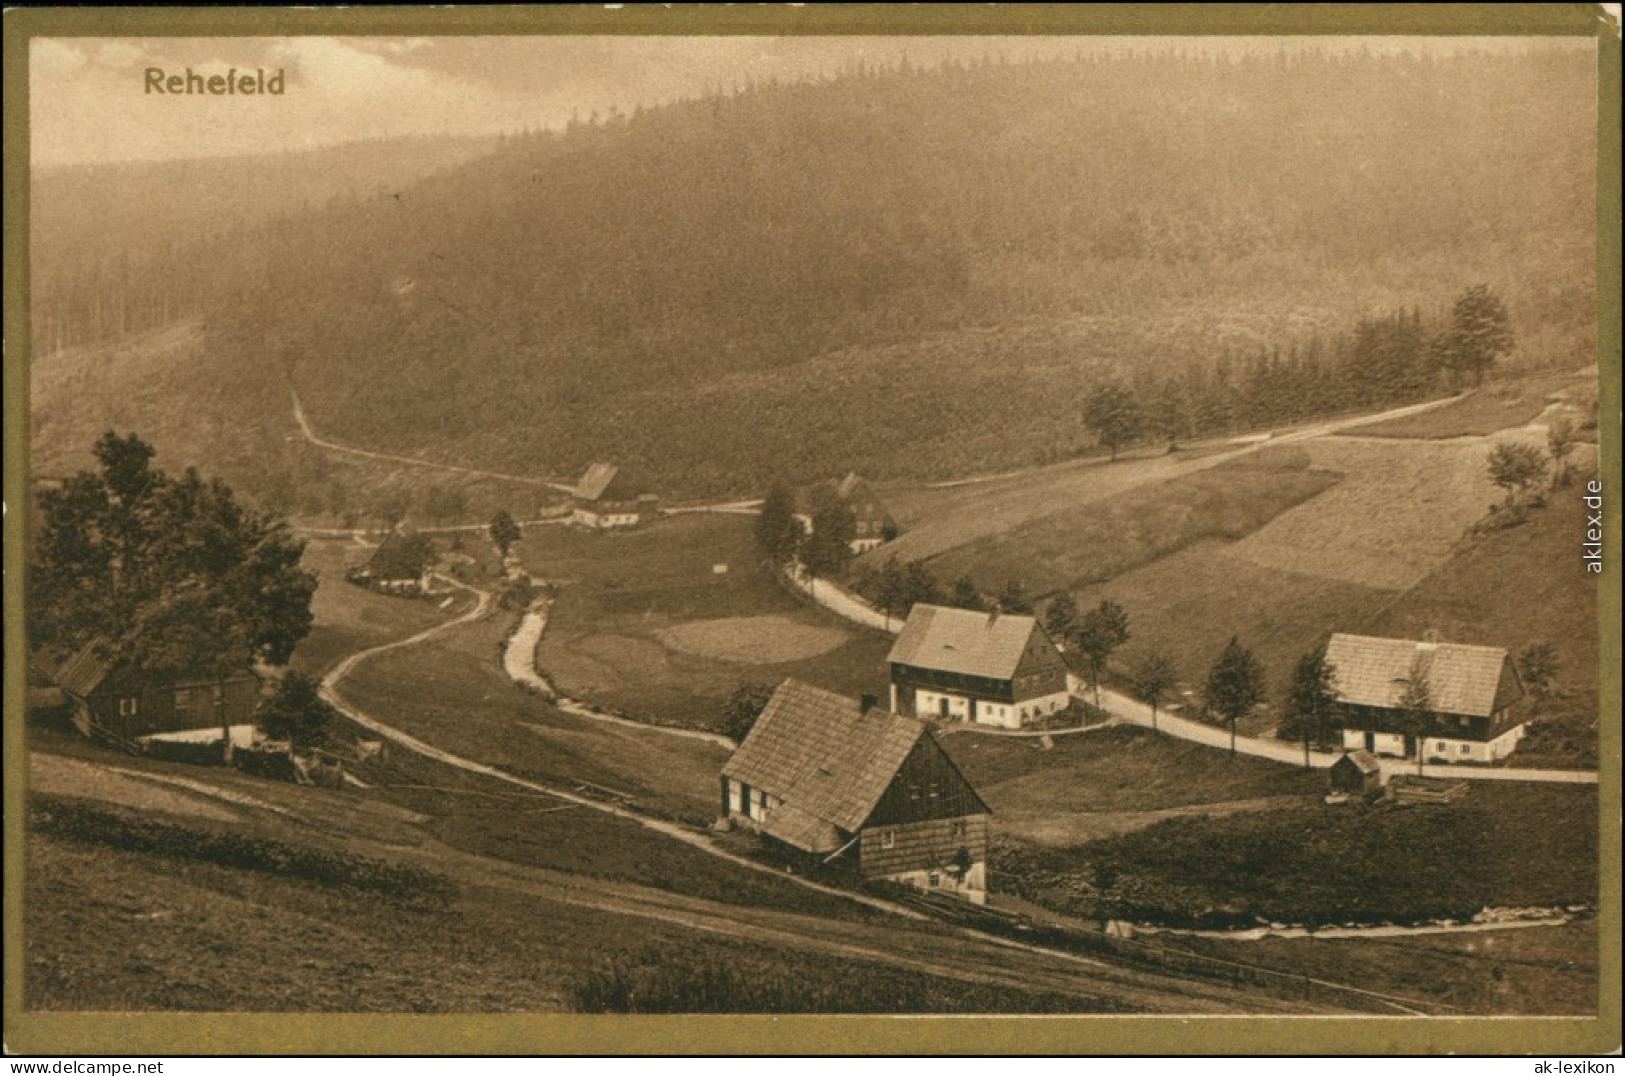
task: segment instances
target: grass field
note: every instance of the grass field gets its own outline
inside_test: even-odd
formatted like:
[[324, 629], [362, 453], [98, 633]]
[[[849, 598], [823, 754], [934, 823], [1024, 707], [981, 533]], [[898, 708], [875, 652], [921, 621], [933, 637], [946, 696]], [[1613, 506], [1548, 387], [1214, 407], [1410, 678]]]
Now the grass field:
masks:
[[345, 569], [366, 559], [371, 551], [348, 540], [308, 540], [302, 564], [319, 574], [319, 584], [311, 607], [315, 620], [311, 633], [297, 646], [291, 666], [307, 675], [317, 676], [351, 652], [414, 634], [443, 621], [464, 606], [458, 604], [442, 612], [436, 603], [399, 596], [383, 595], [349, 583], [344, 577]]
[[[1491, 445], [1480, 442], [1399, 442], [1353, 437], [1311, 439], [1304, 446], [1315, 466], [1335, 470], [1345, 478], [1316, 499], [1284, 513], [1237, 543], [1231, 553], [1267, 569], [1291, 571], [1364, 587], [1402, 591], [1447, 560], [1457, 541], [1505, 495], [1491, 483], [1486, 464]], [[1531, 440], [1527, 435], [1508, 435], [1507, 440]]]
[[1324, 791], [1325, 776], [1249, 757], [1227, 758], [1206, 747], [1161, 736], [1148, 730], [1124, 727], [1056, 738], [1047, 750], [1035, 739], [1008, 739], [969, 734], [942, 736], [941, 743], [994, 812], [999, 834], [1045, 845], [1071, 845], [1148, 826], [1160, 820], [1189, 814], [1193, 809], [1221, 812], [1312, 802], [1312, 794]]
[[1363, 435], [1393, 438], [1438, 439], [1485, 435], [1534, 422], [1550, 404], [1559, 400], [1576, 399], [1588, 395], [1594, 402], [1596, 389], [1595, 371], [1581, 374], [1554, 374], [1494, 381], [1452, 402], [1432, 410], [1362, 427], [1358, 431]]
[[1595, 788], [1483, 783], [1454, 805], [1412, 807], [1306, 804], [1233, 814], [1166, 820], [1137, 831], [1065, 849], [1006, 846], [992, 866], [1015, 881], [1022, 896], [1072, 912], [1182, 925], [1222, 926], [1274, 921], [1320, 925], [1466, 919], [1488, 906], [1594, 906], [1598, 898], [1597, 798]]
[[531, 573], [558, 582], [558, 595], [536, 660], [565, 694], [663, 724], [716, 728], [723, 702], [742, 681], [775, 683], [790, 675], [852, 696], [884, 690], [890, 637], [856, 627], [804, 604], [775, 580], [756, 550], [750, 516], [694, 514], [673, 517], [634, 531], [601, 535], [564, 527], [530, 528], [520, 550]]
[[1042, 595], [1104, 581], [1206, 539], [1236, 540], [1255, 531], [1288, 509], [1317, 497], [1338, 483], [1339, 476], [1325, 469], [1311, 470], [1309, 454], [1293, 448], [1250, 454], [1210, 469], [1139, 487], [1079, 505], [1071, 505], [1023, 525], [960, 546], [929, 559], [928, 564], [939, 578], [949, 580], [969, 576], [988, 592], [998, 592], [1010, 578], [1021, 580], [1030, 595]]

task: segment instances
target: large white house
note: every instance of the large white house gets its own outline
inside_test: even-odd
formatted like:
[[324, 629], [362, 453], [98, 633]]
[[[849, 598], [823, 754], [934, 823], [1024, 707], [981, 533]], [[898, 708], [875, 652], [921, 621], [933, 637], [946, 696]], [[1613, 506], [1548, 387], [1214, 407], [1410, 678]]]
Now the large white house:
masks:
[[[1525, 723], [1515, 715], [1525, 693], [1514, 664], [1504, 649], [1495, 647], [1371, 637], [1340, 633], [1332, 636], [1325, 657], [1333, 669], [1332, 684], [1343, 719], [1343, 748], [1397, 757], [1421, 757], [1424, 762], [1491, 762], [1511, 754], [1525, 733]], [[1415, 677], [1425, 678], [1435, 719], [1419, 733], [1404, 727], [1402, 700]]]
[[1070, 700], [1066, 662], [1033, 616], [978, 611], [916, 603], [889, 656], [892, 710], [908, 715], [1018, 728], [1065, 709]]

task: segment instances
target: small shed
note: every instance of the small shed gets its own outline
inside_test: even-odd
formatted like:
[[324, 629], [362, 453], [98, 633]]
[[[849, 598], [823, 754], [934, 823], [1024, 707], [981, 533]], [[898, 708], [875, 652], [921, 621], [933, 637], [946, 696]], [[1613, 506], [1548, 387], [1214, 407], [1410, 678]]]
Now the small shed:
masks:
[[1383, 782], [1381, 764], [1375, 755], [1362, 749], [1344, 753], [1330, 766], [1330, 782], [1332, 791], [1352, 795], [1365, 795], [1380, 790]]

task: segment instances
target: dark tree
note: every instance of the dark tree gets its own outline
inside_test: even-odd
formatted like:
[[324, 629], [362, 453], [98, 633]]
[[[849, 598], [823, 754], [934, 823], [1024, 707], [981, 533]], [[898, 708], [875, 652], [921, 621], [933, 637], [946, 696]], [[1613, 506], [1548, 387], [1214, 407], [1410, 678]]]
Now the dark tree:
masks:
[[954, 582], [950, 599], [950, 604], [955, 607], [973, 611], [986, 611], [987, 605], [973, 579], [965, 575]]
[[1481, 384], [1485, 375], [1501, 356], [1510, 352], [1514, 345], [1514, 337], [1505, 305], [1497, 294], [1486, 284], [1478, 284], [1467, 289], [1455, 302], [1452, 313], [1452, 324], [1441, 348], [1444, 362], [1459, 374], [1472, 379], [1475, 385]]
[[1284, 708], [1283, 731], [1290, 735], [1301, 735], [1306, 769], [1311, 766], [1311, 741], [1323, 745], [1334, 717], [1337, 694], [1334, 686], [1335, 668], [1326, 659], [1326, 645], [1321, 645], [1301, 657], [1294, 668]]
[[722, 713], [721, 730], [723, 734], [738, 743], [743, 741], [770, 700], [775, 690], [773, 686], [758, 682], [745, 682], [736, 687], [725, 704]]
[[1131, 638], [1128, 615], [1121, 605], [1109, 599], [1103, 599], [1099, 605], [1084, 615], [1078, 624], [1072, 640], [1077, 650], [1085, 655], [1089, 663], [1096, 708], [1100, 709], [1100, 680], [1111, 654]]
[[904, 572], [906, 603], [910, 610], [914, 604], [939, 604], [942, 599], [940, 586], [936, 578], [923, 563], [916, 561], [909, 563]]
[[813, 516], [812, 532], [801, 541], [801, 559], [809, 574], [815, 578], [838, 577], [844, 573], [853, 556], [851, 544], [856, 534], [856, 520], [850, 507], [837, 500], [830, 500], [816, 509]]
[[756, 537], [759, 548], [776, 568], [783, 568], [795, 557], [802, 534], [801, 527], [795, 517], [795, 497], [789, 489], [781, 485], [775, 485], [767, 494], [756, 522]]
[[1526, 646], [1517, 654], [1516, 665], [1518, 672], [1537, 704], [1544, 701], [1548, 694], [1559, 668], [1559, 660], [1556, 647], [1551, 642], [1536, 642]]
[[122, 439], [109, 431], [94, 447], [100, 470], [79, 473], [39, 497], [41, 524], [30, 570], [30, 631], [33, 641], [79, 647], [98, 637], [108, 639], [112, 657], [154, 672], [210, 676], [257, 661], [284, 665], [313, 622], [310, 607], [317, 576], [299, 567], [304, 545], [291, 537], [280, 522], [245, 509], [221, 481], [206, 481], [190, 468], [178, 479], [152, 467], [153, 449], [134, 435]]
[[1116, 460], [1119, 448], [1140, 436], [1142, 421], [1140, 407], [1132, 391], [1121, 385], [1107, 385], [1096, 391], [1086, 408], [1085, 421], [1090, 428], [1096, 431], [1101, 443], [1109, 449], [1112, 459]]
[[1553, 419], [1548, 427], [1547, 440], [1548, 451], [1553, 463], [1551, 485], [1555, 489], [1566, 485], [1568, 479], [1567, 458], [1572, 452], [1575, 446], [1577, 431], [1575, 423], [1568, 414], [1560, 414]]
[[904, 571], [898, 564], [895, 557], [890, 557], [882, 568], [875, 582], [875, 596], [877, 605], [887, 617], [899, 617], [907, 615], [912, 604], [911, 597], [908, 592], [908, 582]]
[[998, 606], [1002, 612], [1017, 614], [1031, 614], [1033, 610], [1032, 604], [1026, 596], [1025, 589], [1020, 580], [1013, 579], [1008, 581], [998, 600]]
[[1244, 646], [1233, 636], [1212, 669], [1206, 687], [1206, 704], [1228, 722], [1231, 734], [1231, 756], [1236, 754], [1236, 727], [1238, 720], [1252, 711], [1265, 697], [1265, 676], [1262, 664], [1253, 652]]
[[1397, 727], [1414, 746], [1418, 774], [1422, 773], [1425, 760], [1424, 739], [1438, 719], [1434, 707], [1434, 697], [1426, 665], [1420, 655], [1410, 668], [1405, 687], [1396, 703], [1395, 722]]
[[1046, 632], [1053, 641], [1063, 644], [1069, 641], [1076, 626], [1078, 614], [1075, 600], [1070, 592], [1063, 590], [1050, 601], [1043, 614], [1042, 623]]
[[1177, 685], [1177, 673], [1172, 661], [1162, 652], [1154, 650], [1146, 653], [1136, 664], [1132, 672], [1132, 683], [1136, 697], [1152, 708], [1152, 728], [1156, 730], [1159, 707], [1169, 696]]
[[319, 747], [327, 743], [333, 726], [342, 714], [333, 705], [321, 696], [318, 681], [290, 670], [283, 675], [274, 693], [261, 704], [256, 714], [256, 722], [269, 738], [289, 741], [297, 748]]
[[1519, 494], [1539, 484], [1546, 473], [1546, 459], [1539, 447], [1529, 444], [1509, 442], [1495, 445], [1488, 458], [1488, 469], [1491, 480], [1507, 492], [1507, 503], [1510, 507], [1516, 503]]
[[494, 515], [488, 527], [489, 537], [501, 556], [506, 558], [514, 544], [522, 540], [523, 532], [520, 526], [507, 511], [501, 510]]

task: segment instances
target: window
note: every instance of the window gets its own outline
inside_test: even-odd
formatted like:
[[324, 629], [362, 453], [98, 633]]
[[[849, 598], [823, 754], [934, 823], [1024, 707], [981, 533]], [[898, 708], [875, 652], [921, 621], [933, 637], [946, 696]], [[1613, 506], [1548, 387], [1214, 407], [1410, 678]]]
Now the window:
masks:
[[880, 844], [882, 849], [890, 849], [895, 846], [896, 836], [895, 831], [891, 829], [881, 830], [880, 839]]
[[934, 888], [940, 886], [942, 881], [941, 872], [936, 870], [931, 870], [928, 875], [928, 882], [929, 886]]
[[1460, 747], [1460, 754], [1464, 756], [1470, 754], [1470, 745], [1466, 744], [1462, 744]]
[[955, 838], [960, 838], [965, 836], [966, 832], [966, 822], [962, 819], [955, 819], [951, 826], [951, 836]]
[[119, 699], [118, 707], [120, 716], [136, 716], [139, 712], [139, 697], [124, 697]]

